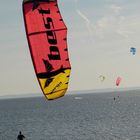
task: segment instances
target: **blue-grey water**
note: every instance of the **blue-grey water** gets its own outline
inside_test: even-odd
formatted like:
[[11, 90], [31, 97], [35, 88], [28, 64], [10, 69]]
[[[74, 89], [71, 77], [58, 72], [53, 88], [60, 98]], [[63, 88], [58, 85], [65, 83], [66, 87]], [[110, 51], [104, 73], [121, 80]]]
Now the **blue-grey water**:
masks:
[[52, 101], [48, 101], [43, 97], [26, 98], [12, 99], [6, 99], [0, 100], [0, 140], [15, 140], [20, 130], [26, 136], [27, 140], [140, 140], [140, 91], [123, 91], [121, 92], [100, 93], [82, 94], [78, 93], [74, 95], [65, 96], [62, 98]]

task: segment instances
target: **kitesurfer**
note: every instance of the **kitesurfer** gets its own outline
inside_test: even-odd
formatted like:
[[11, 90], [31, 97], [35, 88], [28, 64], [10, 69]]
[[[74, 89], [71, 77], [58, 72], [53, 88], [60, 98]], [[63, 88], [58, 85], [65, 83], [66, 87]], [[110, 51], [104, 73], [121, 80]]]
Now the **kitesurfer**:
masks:
[[20, 130], [18, 137], [17, 135], [17, 140], [23, 140], [25, 137], [21, 132]]

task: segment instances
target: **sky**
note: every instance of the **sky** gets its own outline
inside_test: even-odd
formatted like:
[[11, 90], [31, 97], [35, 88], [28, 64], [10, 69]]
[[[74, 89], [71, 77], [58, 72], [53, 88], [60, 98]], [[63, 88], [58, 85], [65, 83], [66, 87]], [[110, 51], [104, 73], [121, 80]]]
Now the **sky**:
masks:
[[[72, 66], [72, 70], [70, 78], [69, 91], [81, 90], [114, 88], [140, 87], [140, 17], [140, 0], [70, 0], [58, 0], [59, 8], [62, 16], [68, 29], [68, 45], [70, 61]], [[26, 37], [23, 19], [22, 8], [22, 0], [12, 0], [7, 3], [7, 1], [3, 1], [0, 6], [0, 18], [1, 16], [0, 25], [0, 69], [0, 95], [7, 95], [24, 94], [33, 93], [37, 94], [42, 92], [36, 78], [31, 59]], [[115, 82], [119, 75], [122, 79], [120, 86], [116, 87]], [[130, 51], [131, 46], [136, 48], [136, 55], [132, 55]], [[105, 76], [105, 80], [102, 82], [99, 75]]]

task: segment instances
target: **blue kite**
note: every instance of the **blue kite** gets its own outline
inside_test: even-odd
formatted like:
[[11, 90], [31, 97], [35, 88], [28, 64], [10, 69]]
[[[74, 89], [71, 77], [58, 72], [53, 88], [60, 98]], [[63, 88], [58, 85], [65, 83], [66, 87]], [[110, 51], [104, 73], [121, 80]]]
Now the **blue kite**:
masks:
[[136, 48], [132, 47], [131, 46], [130, 51], [134, 56], [136, 53]]

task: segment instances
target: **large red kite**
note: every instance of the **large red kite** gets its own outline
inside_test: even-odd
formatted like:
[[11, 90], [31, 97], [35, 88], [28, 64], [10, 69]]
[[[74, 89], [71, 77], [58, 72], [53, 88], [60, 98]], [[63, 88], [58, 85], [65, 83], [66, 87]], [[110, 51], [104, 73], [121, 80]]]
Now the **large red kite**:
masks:
[[24, 19], [27, 38], [30, 51], [36, 75], [42, 90], [44, 94], [49, 100], [58, 98], [64, 95], [68, 87], [71, 66], [70, 65], [68, 54], [67, 43], [67, 28], [62, 18], [58, 7], [57, 0], [23, 0], [23, 13]]

